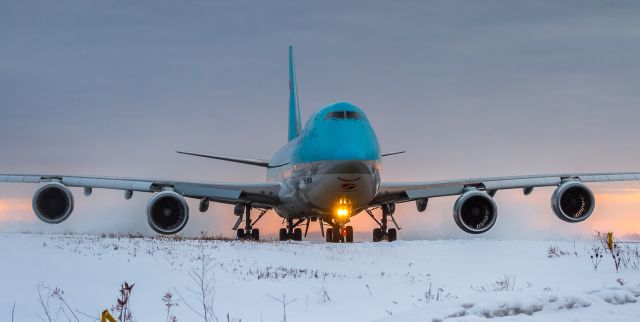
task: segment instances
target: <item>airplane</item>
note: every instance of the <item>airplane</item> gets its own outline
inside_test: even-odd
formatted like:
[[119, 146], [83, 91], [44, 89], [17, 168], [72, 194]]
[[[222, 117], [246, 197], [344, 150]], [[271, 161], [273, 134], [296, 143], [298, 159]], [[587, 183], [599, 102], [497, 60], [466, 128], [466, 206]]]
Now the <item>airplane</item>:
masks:
[[[74, 199], [69, 187], [84, 187], [84, 196], [90, 196], [94, 188], [122, 190], [127, 201], [136, 192], [153, 193], [146, 207], [147, 222], [153, 231], [165, 235], [177, 234], [186, 226], [189, 218], [189, 207], [185, 198], [199, 199], [199, 212], [207, 212], [210, 202], [234, 205], [234, 214], [238, 218], [233, 228], [238, 239], [260, 240], [260, 231], [253, 226], [271, 209], [286, 221], [286, 227], [280, 229], [278, 240], [303, 240], [302, 227], [306, 225], [304, 235], [308, 233], [310, 222], [319, 222], [320, 231], [327, 242], [353, 242], [353, 227], [349, 225], [350, 218], [361, 213], [367, 213], [379, 227], [372, 230], [372, 241], [396, 241], [398, 227], [394, 214], [397, 203], [414, 202], [418, 212], [425, 212], [429, 199], [444, 196], [458, 196], [453, 206], [453, 219], [459, 228], [470, 234], [480, 234], [489, 231], [496, 222], [498, 208], [493, 198], [498, 190], [522, 188], [524, 195], [529, 195], [535, 187], [557, 186], [551, 197], [551, 209], [560, 220], [570, 223], [580, 223], [592, 215], [595, 205], [594, 193], [584, 184], [594, 182], [640, 180], [640, 172], [610, 173], [577, 173], [478, 178], [423, 182], [385, 182], [381, 180], [382, 158], [403, 152], [382, 153], [375, 132], [363, 110], [348, 102], [338, 102], [324, 107], [311, 116], [303, 128], [301, 122], [292, 47], [289, 46], [289, 73], [288, 142], [269, 160], [251, 159], [177, 151], [182, 154], [232, 162], [266, 168], [266, 183], [205, 183], [168, 180], [31, 174], [23, 175], [0, 175], [0, 182], [27, 183], [41, 184], [33, 196], [32, 205], [36, 217], [48, 224], [60, 224], [70, 216], [74, 208]], [[372, 212], [377, 209], [382, 210], [379, 219]], [[251, 218], [254, 209], [260, 212], [256, 219]], [[324, 224], [328, 225], [325, 235]]]

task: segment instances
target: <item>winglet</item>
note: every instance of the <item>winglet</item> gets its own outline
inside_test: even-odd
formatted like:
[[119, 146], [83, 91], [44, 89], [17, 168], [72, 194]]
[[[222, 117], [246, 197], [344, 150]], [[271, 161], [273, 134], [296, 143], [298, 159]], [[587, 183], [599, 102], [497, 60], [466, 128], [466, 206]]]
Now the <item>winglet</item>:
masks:
[[289, 116], [288, 141], [292, 140], [299, 136], [301, 131], [301, 124], [299, 107], [298, 102], [297, 88], [296, 84], [293, 57], [293, 50], [292, 46], [289, 46], [289, 93], [290, 91], [289, 100]]

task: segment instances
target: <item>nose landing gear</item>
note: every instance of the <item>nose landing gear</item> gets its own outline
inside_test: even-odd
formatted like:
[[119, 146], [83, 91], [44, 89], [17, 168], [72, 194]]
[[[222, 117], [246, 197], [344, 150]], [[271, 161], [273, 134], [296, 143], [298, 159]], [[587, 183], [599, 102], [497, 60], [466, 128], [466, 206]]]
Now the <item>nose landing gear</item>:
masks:
[[[391, 242], [397, 240], [397, 230], [401, 229], [397, 224], [393, 216], [395, 209], [395, 204], [389, 203], [381, 206], [382, 213], [382, 217], [380, 221], [376, 219], [372, 212], [373, 209], [366, 209], [366, 211], [369, 215], [380, 227], [373, 230], [373, 242], [387, 241]], [[391, 219], [396, 228], [388, 228], [388, 217], [391, 217]]]
[[334, 228], [327, 228], [326, 235], [326, 242], [331, 242], [338, 243], [342, 242], [353, 243], [353, 226], [345, 226], [341, 228], [338, 226], [334, 226]]

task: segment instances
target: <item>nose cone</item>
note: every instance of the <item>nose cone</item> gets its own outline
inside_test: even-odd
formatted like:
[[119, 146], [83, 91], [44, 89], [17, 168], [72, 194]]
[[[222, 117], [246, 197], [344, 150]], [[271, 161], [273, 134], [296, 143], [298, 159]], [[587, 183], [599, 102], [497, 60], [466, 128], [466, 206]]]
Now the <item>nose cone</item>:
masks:
[[366, 158], [366, 154], [362, 147], [356, 144], [352, 143], [345, 143], [338, 147], [334, 153], [333, 160], [362, 160]]

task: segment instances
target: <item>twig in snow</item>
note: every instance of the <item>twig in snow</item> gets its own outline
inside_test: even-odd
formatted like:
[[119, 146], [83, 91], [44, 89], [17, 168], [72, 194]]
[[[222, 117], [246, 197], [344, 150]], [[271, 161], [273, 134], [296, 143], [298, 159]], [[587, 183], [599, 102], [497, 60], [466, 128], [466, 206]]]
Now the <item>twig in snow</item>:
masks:
[[189, 273], [189, 275], [197, 288], [196, 290], [187, 289], [198, 297], [198, 305], [201, 306], [201, 310], [195, 309], [175, 287], [174, 290], [184, 304], [193, 312], [202, 318], [206, 322], [215, 321], [219, 321], [213, 309], [214, 301], [214, 290], [215, 278], [212, 261], [204, 252], [204, 248], [200, 248], [201, 252], [199, 259], [200, 259], [200, 265]]
[[79, 322], [79, 319], [70, 307], [66, 300], [64, 299], [63, 294], [64, 296], [64, 291], [59, 288], [56, 287], [52, 292], [52, 297], [54, 297], [56, 298], [64, 304], [68, 310], [73, 316], [77, 322]]
[[38, 294], [38, 301], [41, 307], [45, 314], [47, 321], [51, 322], [53, 321], [51, 317], [49, 304], [48, 299], [45, 304], [45, 302], [42, 293], [43, 284], [40, 282], [37, 286]]
[[177, 320], [176, 316], [171, 313], [171, 309], [179, 304], [173, 300], [173, 295], [171, 292], [167, 292], [162, 298], [163, 303], [165, 304], [166, 310], [166, 317], [165, 322], [173, 322], [177, 321]]
[[100, 321], [101, 319], [100, 317], [94, 316], [91, 315], [78, 310], [76, 310], [77, 313], [91, 319], [96, 321]]
[[287, 301], [286, 298], [286, 294], [282, 294], [282, 299], [277, 298], [271, 295], [269, 295], [272, 299], [282, 304], [283, 308], [283, 320], [281, 321], [286, 322], [287, 320], [286, 309], [288, 305], [289, 305], [296, 301], [298, 299], [295, 299]]

